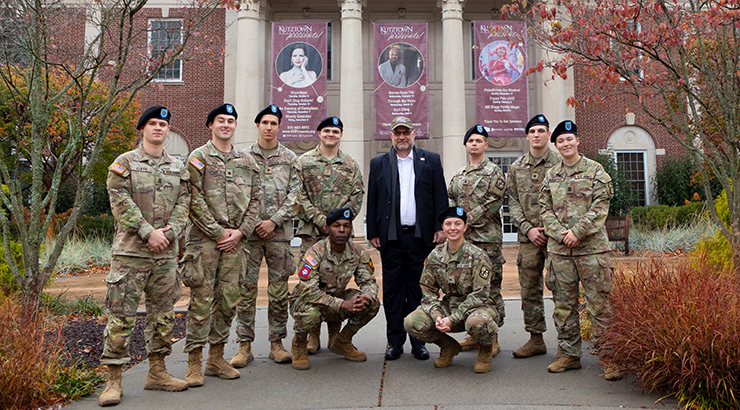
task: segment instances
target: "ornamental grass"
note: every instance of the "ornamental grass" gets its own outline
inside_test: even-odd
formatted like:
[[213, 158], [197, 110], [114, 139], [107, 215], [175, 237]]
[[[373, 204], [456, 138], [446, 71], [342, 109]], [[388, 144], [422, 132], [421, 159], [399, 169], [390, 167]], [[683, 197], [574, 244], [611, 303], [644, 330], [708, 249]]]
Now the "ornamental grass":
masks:
[[635, 373], [647, 389], [654, 389], [668, 396], [673, 395], [689, 409], [725, 409], [740, 408], [740, 288], [730, 272], [710, 268], [705, 259], [696, 264], [686, 263], [669, 269], [657, 258], [648, 263], [640, 265], [633, 272], [616, 272], [611, 300], [613, 319], [601, 338], [599, 352], [604, 362], [611, 360], [626, 370]]

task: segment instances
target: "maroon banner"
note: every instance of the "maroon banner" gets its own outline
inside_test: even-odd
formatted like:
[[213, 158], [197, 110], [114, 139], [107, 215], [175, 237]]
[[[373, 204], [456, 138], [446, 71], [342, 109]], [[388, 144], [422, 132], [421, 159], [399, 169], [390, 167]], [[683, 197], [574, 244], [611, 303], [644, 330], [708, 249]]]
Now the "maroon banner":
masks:
[[279, 140], [288, 141], [303, 141], [319, 139], [315, 130], [322, 119], [326, 117], [326, 85], [327, 51], [327, 22], [292, 22], [288, 23], [276, 22], [272, 26], [272, 56], [274, 63], [271, 81], [271, 103], [278, 105], [283, 113]]
[[374, 23], [374, 54], [376, 67], [374, 74], [374, 102], [376, 119], [375, 130], [375, 140], [390, 140], [390, 126], [393, 119], [398, 116], [406, 116], [412, 120], [417, 138], [429, 138], [428, 79], [427, 59], [428, 53], [428, 23]]
[[526, 27], [524, 22], [494, 21], [474, 21], [474, 47], [476, 70], [476, 121], [487, 129], [490, 136], [497, 137], [523, 137], [526, 124], [529, 118], [528, 111], [528, 85], [526, 73], [527, 66], [526, 41]]

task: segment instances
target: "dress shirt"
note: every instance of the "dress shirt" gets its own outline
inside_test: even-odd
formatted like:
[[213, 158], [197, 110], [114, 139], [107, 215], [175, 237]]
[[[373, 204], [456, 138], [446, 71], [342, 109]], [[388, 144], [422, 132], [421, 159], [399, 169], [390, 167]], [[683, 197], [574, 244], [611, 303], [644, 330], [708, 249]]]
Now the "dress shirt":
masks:
[[397, 157], [399, 179], [400, 201], [400, 218], [402, 226], [414, 226], [416, 222], [416, 206], [414, 190], [414, 185], [415, 177], [413, 155], [413, 149], [406, 158]]

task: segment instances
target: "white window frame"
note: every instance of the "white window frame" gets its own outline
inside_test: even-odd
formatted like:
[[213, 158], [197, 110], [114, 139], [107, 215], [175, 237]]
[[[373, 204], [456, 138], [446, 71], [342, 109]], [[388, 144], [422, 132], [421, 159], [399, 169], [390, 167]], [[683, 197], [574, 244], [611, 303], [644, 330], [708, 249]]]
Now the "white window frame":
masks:
[[618, 158], [618, 154], [642, 154], [643, 169], [642, 170], [643, 174], [643, 178], [642, 182], [644, 185], [645, 190], [644, 203], [643, 205], [638, 204], [637, 206], [647, 206], [651, 204], [650, 197], [651, 194], [649, 181], [648, 158], [648, 154], [647, 150], [637, 150], [616, 149], [614, 152], [614, 162], [619, 170], [620, 164]]
[[[172, 43], [166, 43], [167, 47], [155, 49], [157, 45], [152, 43], [158, 40], [154, 36], [160, 31], [154, 27], [156, 23], [163, 22], [169, 23], [174, 22], [179, 23], [180, 28], [178, 38], [174, 40], [182, 45], [182, 37], [183, 19], [160, 18], [155, 19], [149, 19], [148, 24], [148, 34], [147, 38], [150, 57], [153, 60], [157, 59], [157, 54], [172, 48]], [[182, 59], [178, 58], [168, 65], [162, 68], [157, 76], [152, 80], [158, 82], [182, 82], [182, 73], [183, 68]], [[166, 27], [165, 32], [173, 29], [170, 27]]]
[[[518, 233], [512, 223], [513, 232], [509, 233], [503, 232], [505, 223], [504, 220], [505, 215], [509, 215], [509, 213], [503, 210], [508, 207], [508, 196], [504, 194], [504, 202], [499, 212], [502, 220], [502, 235], [504, 243], [514, 243], [518, 242]], [[521, 157], [522, 153], [505, 152], [491, 151], [485, 153], [485, 156], [495, 163], [494, 158], [511, 158], [515, 160]], [[508, 173], [504, 171], [504, 176], [506, 177]]]

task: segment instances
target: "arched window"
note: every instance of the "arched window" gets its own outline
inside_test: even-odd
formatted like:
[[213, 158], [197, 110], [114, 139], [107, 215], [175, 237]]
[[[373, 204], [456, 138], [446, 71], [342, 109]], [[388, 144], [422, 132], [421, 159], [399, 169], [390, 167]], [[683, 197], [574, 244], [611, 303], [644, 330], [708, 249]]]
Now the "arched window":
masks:
[[656, 152], [654, 140], [650, 134], [643, 128], [629, 125], [621, 127], [611, 134], [608, 141], [608, 148], [614, 152], [616, 162], [619, 169], [623, 170], [627, 179], [630, 183], [637, 199], [636, 206], [645, 206], [657, 202], [657, 198], [650, 186], [650, 181], [654, 180], [656, 171]]

